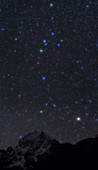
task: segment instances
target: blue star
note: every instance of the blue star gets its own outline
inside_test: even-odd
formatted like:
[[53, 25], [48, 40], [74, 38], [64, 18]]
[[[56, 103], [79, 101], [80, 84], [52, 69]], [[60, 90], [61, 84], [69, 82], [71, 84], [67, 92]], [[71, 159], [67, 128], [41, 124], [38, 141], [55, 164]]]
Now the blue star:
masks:
[[89, 114], [88, 113], [84, 114], [88, 117]]
[[57, 44], [58, 48], [60, 45], [61, 44]]
[[54, 107], [56, 107], [56, 104], [53, 104]]
[[10, 74], [8, 72], [8, 77], [10, 77]]
[[47, 46], [47, 43], [45, 43], [45, 46]]
[[89, 103], [92, 103], [92, 101], [93, 100], [89, 99]]
[[16, 41], [19, 39], [16, 37], [15, 40]]
[[95, 81], [98, 79], [94, 78], [94, 82]]
[[25, 112], [27, 112], [27, 109], [25, 109]]
[[41, 48], [40, 50], [41, 54], [43, 51]]
[[81, 70], [85, 69], [83, 68], [85, 67], [81, 66]]
[[44, 80], [47, 78], [43, 77], [41, 78]]
[[87, 9], [89, 6], [90, 5], [86, 5]]
[[48, 104], [49, 103], [45, 103], [46, 107]]
[[54, 35], [53, 31], [52, 34], [53, 35]]
[[85, 48], [85, 51], [88, 51], [88, 48]]
[[30, 33], [31, 32], [34, 30], [30, 29]]
[[20, 139], [22, 139], [22, 136], [19, 136]]
[[89, 108], [86, 106], [83, 108], [86, 110]]
[[59, 143], [62, 143], [62, 140], [60, 140]]
[[79, 63], [79, 60], [77, 60], [76, 63]]
[[55, 17], [51, 17], [52, 21], [54, 18]]
[[39, 26], [39, 23], [37, 21], [36, 26]]
[[16, 53], [16, 50], [13, 51]]
[[44, 43], [46, 43], [46, 40], [43, 40]]
[[6, 29], [2, 28], [1, 27], [1, 31], [4, 31]]

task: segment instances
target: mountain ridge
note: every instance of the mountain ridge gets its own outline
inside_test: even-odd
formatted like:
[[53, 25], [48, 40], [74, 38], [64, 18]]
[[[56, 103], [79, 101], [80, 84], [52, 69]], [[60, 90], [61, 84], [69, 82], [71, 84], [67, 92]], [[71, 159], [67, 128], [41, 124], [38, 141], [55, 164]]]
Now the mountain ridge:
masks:
[[43, 168], [44, 169], [56, 168], [63, 169], [67, 168], [67, 170], [75, 169], [78, 170], [78, 168], [81, 170], [87, 169], [88, 170], [98, 170], [98, 157], [96, 156], [98, 153], [98, 137], [93, 138], [89, 138], [81, 141], [74, 145], [69, 143], [62, 144], [58, 142], [58, 141], [54, 139], [49, 137], [48, 135], [43, 132], [39, 132], [36, 131], [29, 133], [19, 140], [18, 145], [15, 146], [17, 147], [8, 147], [5, 151], [4, 149], [0, 150], [0, 168], [1, 170], [6, 169], [15, 169], [19, 170], [30, 169], [34, 169], [34, 170]]

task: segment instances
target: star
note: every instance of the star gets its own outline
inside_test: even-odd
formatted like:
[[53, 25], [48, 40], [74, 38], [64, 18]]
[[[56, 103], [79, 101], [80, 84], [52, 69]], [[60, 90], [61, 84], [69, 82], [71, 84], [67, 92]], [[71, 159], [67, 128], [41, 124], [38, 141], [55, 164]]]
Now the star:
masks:
[[22, 139], [22, 136], [19, 136], [20, 139]]
[[54, 35], [54, 32], [50, 33], [53, 35]]
[[43, 80], [47, 79], [45, 78], [47, 77], [42, 77]]
[[60, 44], [58, 42], [57, 46], [60, 47]]
[[42, 51], [44, 50], [40, 49], [40, 53], [44, 52]]
[[79, 117], [77, 117], [76, 120], [79, 121], [82, 119]]
[[5, 31], [5, 29], [3, 28], [1, 28], [1, 31]]
[[50, 7], [53, 7], [53, 3], [50, 3]]
[[17, 39], [19, 38], [15, 37], [15, 41], [19, 40]]

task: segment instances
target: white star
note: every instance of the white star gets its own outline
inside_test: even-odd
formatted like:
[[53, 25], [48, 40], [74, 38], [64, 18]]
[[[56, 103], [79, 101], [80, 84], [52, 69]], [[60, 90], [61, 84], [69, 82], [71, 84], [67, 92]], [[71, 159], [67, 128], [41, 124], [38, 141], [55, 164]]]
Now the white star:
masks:
[[41, 113], [43, 113], [42, 109], [40, 112]]
[[78, 122], [79, 121], [82, 119], [79, 117], [76, 118]]
[[50, 7], [53, 7], [53, 5], [54, 4], [50, 3]]

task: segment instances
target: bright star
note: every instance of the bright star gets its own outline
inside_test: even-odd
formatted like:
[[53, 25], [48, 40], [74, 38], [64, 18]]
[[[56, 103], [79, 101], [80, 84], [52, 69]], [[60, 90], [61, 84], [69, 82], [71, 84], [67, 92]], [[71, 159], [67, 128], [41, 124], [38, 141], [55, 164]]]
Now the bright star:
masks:
[[44, 80], [47, 78], [43, 77], [41, 78]]
[[43, 40], [44, 43], [46, 43], [46, 40]]
[[22, 139], [22, 136], [19, 136], [20, 139]]
[[57, 44], [59, 48], [60, 45], [61, 44]]
[[53, 31], [52, 34], [53, 35], [54, 35]]
[[79, 121], [82, 119], [79, 117], [76, 118], [78, 122]]
[[43, 51], [41, 48], [40, 50], [41, 54]]
[[54, 4], [50, 3], [50, 7], [53, 7], [53, 5]]
[[16, 37], [15, 40], [16, 41], [19, 39]]

